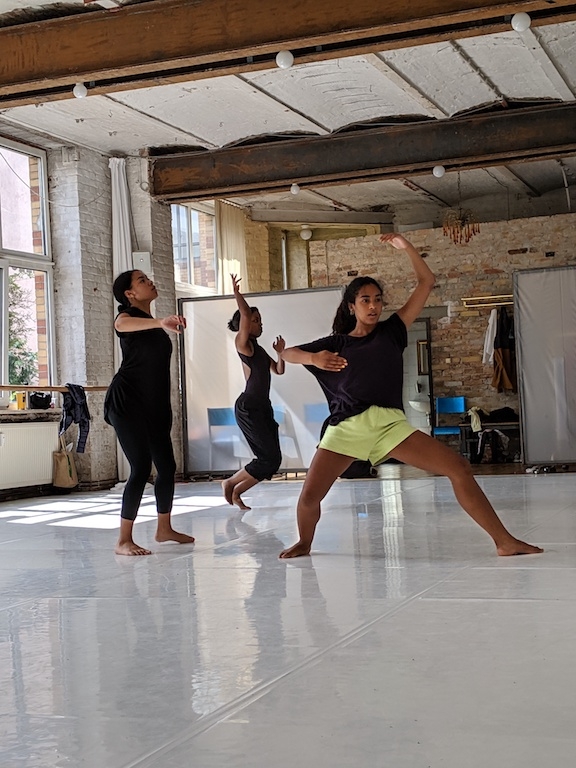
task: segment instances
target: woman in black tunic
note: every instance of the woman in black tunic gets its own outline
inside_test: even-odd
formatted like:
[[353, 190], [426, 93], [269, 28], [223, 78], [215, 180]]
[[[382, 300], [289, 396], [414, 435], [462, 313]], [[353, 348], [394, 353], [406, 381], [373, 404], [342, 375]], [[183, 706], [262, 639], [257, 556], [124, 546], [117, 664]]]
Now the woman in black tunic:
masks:
[[138, 546], [133, 539], [133, 528], [146, 483], [149, 478], [153, 461], [157, 472], [154, 488], [158, 515], [156, 542], [175, 541], [181, 543], [193, 543], [195, 538], [172, 530], [170, 515], [173, 501], [175, 471], [176, 467], [170, 433], [172, 422], [170, 398], [170, 361], [173, 345], [165, 331], [180, 333], [186, 325], [185, 319], [177, 315], [154, 319], [150, 313], [151, 302], [159, 295], [153, 283], [141, 270], [130, 270], [119, 275], [114, 282], [113, 293], [119, 305], [114, 327], [119, 338], [123, 356], [121, 367], [115, 375], [107, 392], [104, 405], [104, 420], [114, 427], [123, 450], [130, 464], [131, 472], [123, 493], [120, 533], [115, 552], [121, 555], [148, 555], [151, 551]]
[[262, 333], [262, 320], [258, 309], [247, 304], [239, 289], [240, 278], [231, 274], [234, 293], [238, 308], [228, 325], [229, 329], [236, 332], [235, 346], [243, 365], [246, 382], [245, 390], [236, 401], [235, 408], [236, 421], [255, 456], [254, 460], [223, 482], [223, 492], [228, 503], [235, 504], [242, 510], [251, 509], [242, 502], [241, 494], [264, 479], [270, 479], [277, 471], [281, 462], [281, 454], [278, 430], [269, 396], [271, 371], [279, 375], [284, 374], [284, 362], [280, 356], [286, 344], [280, 335], [272, 345], [279, 358], [275, 362], [258, 344], [257, 339]]

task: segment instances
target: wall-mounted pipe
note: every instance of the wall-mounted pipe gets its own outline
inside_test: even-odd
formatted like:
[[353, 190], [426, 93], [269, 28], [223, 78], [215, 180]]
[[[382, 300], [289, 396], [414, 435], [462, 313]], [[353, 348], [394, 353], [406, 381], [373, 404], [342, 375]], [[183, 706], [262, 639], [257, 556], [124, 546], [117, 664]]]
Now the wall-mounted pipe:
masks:
[[281, 234], [281, 257], [282, 277], [282, 281], [283, 291], [288, 289], [287, 261], [287, 231], [282, 229]]

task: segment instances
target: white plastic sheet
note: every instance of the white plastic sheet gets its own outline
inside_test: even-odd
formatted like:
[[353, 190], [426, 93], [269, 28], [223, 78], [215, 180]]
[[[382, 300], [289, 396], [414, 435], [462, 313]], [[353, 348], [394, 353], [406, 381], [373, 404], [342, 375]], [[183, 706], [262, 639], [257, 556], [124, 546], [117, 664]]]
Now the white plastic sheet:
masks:
[[[233, 408], [235, 401], [245, 386], [241, 362], [234, 346], [235, 334], [227, 329], [227, 323], [237, 307], [234, 297], [181, 299], [181, 310], [187, 320], [187, 328], [183, 336], [184, 405], [187, 430], [186, 470], [188, 474], [237, 470], [253, 457], [237, 427], [217, 427], [209, 429], [208, 408]], [[327, 412], [325, 397], [316, 380], [303, 366], [287, 364], [284, 376], [272, 376], [271, 399], [274, 408], [284, 416], [280, 427], [280, 437], [283, 456], [281, 471], [307, 468], [317, 445], [321, 425]], [[342, 295], [339, 288], [246, 295], [249, 305], [258, 307], [263, 319], [263, 334], [259, 342], [271, 357], [276, 356], [271, 344], [279, 334], [283, 336], [287, 346], [294, 346], [330, 334], [332, 321]]]
[[570, 463], [576, 460], [576, 266], [550, 269], [519, 271], [514, 276], [515, 321], [524, 462], [529, 463]]

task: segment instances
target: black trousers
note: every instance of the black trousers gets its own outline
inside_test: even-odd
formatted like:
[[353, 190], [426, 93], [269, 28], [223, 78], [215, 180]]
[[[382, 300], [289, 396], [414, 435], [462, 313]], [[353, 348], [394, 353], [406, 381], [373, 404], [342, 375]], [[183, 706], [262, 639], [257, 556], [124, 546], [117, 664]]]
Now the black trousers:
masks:
[[280, 448], [278, 426], [274, 418], [273, 410], [269, 401], [259, 401], [255, 403], [242, 394], [235, 403], [235, 415], [237, 423], [248, 443], [256, 458], [245, 466], [245, 470], [258, 481], [271, 478], [277, 471], [280, 466], [282, 457]]
[[492, 463], [501, 463], [505, 462], [508, 456], [507, 451], [503, 443], [502, 437], [497, 429], [484, 429], [479, 434], [478, 449], [473, 461], [471, 456], [471, 463], [481, 463], [486, 446], [489, 442], [491, 450], [491, 459]]
[[150, 476], [153, 461], [157, 471], [154, 487], [157, 511], [161, 514], [171, 512], [173, 501], [176, 465], [170, 433], [170, 423], [159, 425], [148, 421], [145, 413], [136, 418], [130, 417], [111, 412], [108, 418], [114, 428], [121, 446], [130, 464], [131, 471], [123, 493], [121, 518], [135, 521], [146, 484]]

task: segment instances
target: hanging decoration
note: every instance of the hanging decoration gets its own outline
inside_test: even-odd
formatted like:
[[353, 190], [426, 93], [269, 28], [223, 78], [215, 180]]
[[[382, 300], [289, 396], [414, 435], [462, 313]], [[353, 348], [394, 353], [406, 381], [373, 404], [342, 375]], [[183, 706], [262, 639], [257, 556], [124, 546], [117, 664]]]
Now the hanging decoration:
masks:
[[473, 213], [470, 209], [463, 209], [461, 203], [461, 185], [460, 172], [458, 172], [457, 182], [458, 186], [458, 209], [449, 210], [445, 215], [443, 221], [443, 235], [449, 237], [456, 244], [467, 244], [472, 238], [476, 234], [480, 233], [480, 226]]

